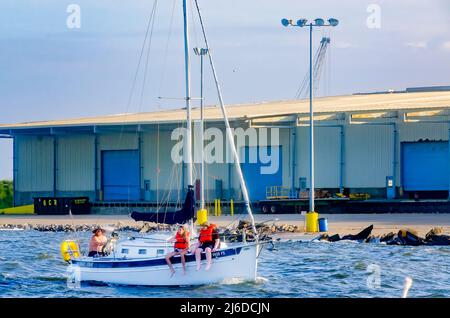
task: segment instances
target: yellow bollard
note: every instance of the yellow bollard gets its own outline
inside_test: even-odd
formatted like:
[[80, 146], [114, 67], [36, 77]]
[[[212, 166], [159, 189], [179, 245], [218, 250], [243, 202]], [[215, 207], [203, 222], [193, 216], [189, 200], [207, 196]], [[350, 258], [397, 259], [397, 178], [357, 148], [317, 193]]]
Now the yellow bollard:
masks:
[[306, 215], [306, 232], [318, 232], [318, 213], [316, 212], [308, 212]]
[[233, 216], [234, 216], [234, 202], [232, 198], [230, 201], [230, 215]]
[[222, 200], [218, 199], [218, 215], [221, 216], [221, 201]]
[[214, 216], [217, 216], [218, 213], [217, 208], [217, 199], [215, 199], [214, 202], [215, 206], [214, 204]]
[[202, 224], [208, 220], [207, 214], [207, 210], [205, 209], [201, 209], [197, 211], [197, 224], [201, 225]]

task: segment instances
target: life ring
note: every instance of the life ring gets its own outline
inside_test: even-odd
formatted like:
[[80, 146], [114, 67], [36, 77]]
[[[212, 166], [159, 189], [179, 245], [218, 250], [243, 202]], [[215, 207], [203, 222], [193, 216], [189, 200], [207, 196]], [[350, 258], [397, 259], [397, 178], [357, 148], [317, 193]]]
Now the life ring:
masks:
[[69, 262], [72, 258], [77, 258], [80, 256], [80, 252], [78, 244], [75, 241], [71, 240], [66, 240], [61, 243], [60, 249], [62, 257], [64, 261]]

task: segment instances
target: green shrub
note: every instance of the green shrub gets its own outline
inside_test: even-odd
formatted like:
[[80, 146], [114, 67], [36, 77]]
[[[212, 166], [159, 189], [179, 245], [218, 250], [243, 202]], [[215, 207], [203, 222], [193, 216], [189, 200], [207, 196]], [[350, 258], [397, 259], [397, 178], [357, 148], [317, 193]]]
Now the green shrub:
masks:
[[13, 205], [13, 185], [12, 181], [4, 180], [0, 182], [0, 208], [5, 208], [12, 207]]

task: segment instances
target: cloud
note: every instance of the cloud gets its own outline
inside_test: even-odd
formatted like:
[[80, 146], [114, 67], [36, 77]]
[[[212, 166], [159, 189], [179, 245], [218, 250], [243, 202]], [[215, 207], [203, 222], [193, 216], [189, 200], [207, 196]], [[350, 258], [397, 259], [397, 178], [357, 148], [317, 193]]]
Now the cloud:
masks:
[[424, 49], [426, 49], [428, 47], [428, 43], [425, 41], [420, 41], [416, 42], [409, 42], [405, 43], [405, 46], [413, 48]]
[[442, 47], [443, 50], [450, 51], [450, 41], [447, 41], [443, 43], [441, 47]]

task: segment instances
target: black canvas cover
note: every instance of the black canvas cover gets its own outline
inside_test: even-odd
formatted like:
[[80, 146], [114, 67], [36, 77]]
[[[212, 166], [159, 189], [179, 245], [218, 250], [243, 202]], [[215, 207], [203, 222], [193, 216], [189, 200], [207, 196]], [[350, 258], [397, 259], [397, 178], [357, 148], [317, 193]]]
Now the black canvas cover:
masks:
[[182, 209], [175, 211], [151, 212], [139, 212], [133, 211], [130, 216], [136, 221], [140, 221], [160, 223], [169, 224], [182, 224], [186, 223], [191, 220], [195, 221], [195, 201], [194, 192], [192, 188], [190, 187], [187, 192], [185, 200]]

